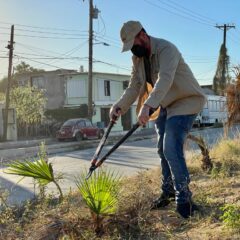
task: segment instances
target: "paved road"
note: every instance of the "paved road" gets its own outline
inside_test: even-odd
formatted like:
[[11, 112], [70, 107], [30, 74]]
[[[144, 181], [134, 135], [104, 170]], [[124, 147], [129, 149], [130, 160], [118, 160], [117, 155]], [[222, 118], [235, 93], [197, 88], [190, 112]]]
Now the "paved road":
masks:
[[[127, 143], [123, 145], [108, 159], [104, 165], [115, 170], [121, 174], [128, 176], [138, 172], [138, 171], [148, 169], [159, 165], [159, 160], [156, 151], [156, 138], [146, 140]], [[75, 176], [78, 176], [81, 171], [88, 170], [90, 165], [90, 161], [95, 151], [95, 147], [91, 149], [71, 152], [69, 153], [64, 153], [53, 156], [49, 159], [53, 164], [54, 171], [64, 173], [65, 179], [60, 182], [64, 192], [68, 192], [70, 188], [75, 188], [74, 180]], [[4, 169], [0, 169], [0, 175], [1, 187], [7, 189], [11, 193], [9, 197], [9, 203], [13, 204], [18, 203], [34, 196], [34, 190], [33, 181], [28, 178], [23, 179], [21, 182], [17, 183], [20, 178], [17, 176], [4, 173]], [[49, 190], [50, 192], [55, 190], [54, 186], [50, 185]], [[111, 146], [107, 146], [102, 153], [104, 154]]]
[[[156, 144], [157, 140], [155, 136], [151, 139], [127, 143], [126, 143], [119, 148], [115, 153], [111, 155], [104, 165], [115, 170], [125, 176], [129, 176], [135, 174], [140, 171], [160, 166], [159, 165], [159, 158], [156, 152]], [[90, 161], [95, 151], [95, 148], [59, 154], [50, 157], [50, 160], [53, 164], [54, 171], [64, 173], [65, 179], [61, 183], [64, 192], [68, 192], [70, 188], [75, 188], [74, 177], [78, 175], [81, 171], [89, 169]], [[19, 203], [34, 196], [34, 189], [32, 180], [27, 178], [18, 183], [19, 177], [12, 175], [5, 174], [4, 169], [0, 169], [0, 186], [2, 189], [6, 189], [10, 192], [9, 201], [12, 204]], [[194, 134], [203, 136], [211, 146], [223, 136], [223, 130], [218, 128], [214, 129], [207, 129], [197, 132], [193, 132]], [[233, 137], [240, 133], [240, 126], [235, 126], [230, 132], [229, 136]], [[55, 191], [55, 186], [49, 186], [49, 191]], [[107, 151], [112, 146], [108, 146], [104, 149], [103, 154]], [[196, 148], [196, 145], [190, 144], [189, 149]]]

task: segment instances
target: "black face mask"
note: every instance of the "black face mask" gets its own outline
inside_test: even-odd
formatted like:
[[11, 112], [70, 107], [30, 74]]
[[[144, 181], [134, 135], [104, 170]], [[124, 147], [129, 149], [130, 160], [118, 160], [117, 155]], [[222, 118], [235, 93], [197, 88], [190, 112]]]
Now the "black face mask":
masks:
[[136, 56], [140, 58], [146, 56], [148, 56], [148, 53], [146, 48], [142, 46], [138, 45], [134, 45], [131, 49], [131, 52]]

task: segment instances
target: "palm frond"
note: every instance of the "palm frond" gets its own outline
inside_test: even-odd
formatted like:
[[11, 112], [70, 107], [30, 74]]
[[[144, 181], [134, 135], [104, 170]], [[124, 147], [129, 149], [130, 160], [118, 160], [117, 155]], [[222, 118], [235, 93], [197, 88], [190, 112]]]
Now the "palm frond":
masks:
[[114, 213], [117, 209], [118, 201], [118, 196], [120, 188], [120, 176], [114, 172], [100, 170], [94, 172], [92, 176], [89, 180], [85, 181], [86, 172], [82, 173], [78, 179], [76, 179], [76, 184], [84, 200], [91, 211], [97, 215], [101, 215]]
[[38, 180], [41, 185], [45, 185], [55, 180], [51, 163], [48, 163], [42, 159], [39, 160], [34, 162], [33, 162], [29, 160], [25, 160], [24, 162], [19, 161], [15, 161], [7, 165], [8, 169], [4, 171], [9, 174], [19, 175], [20, 176], [27, 177], [31, 177]]
[[37, 180], [40, 186], [44, 186], [52, 182], [55, 184], [58, 190], [60, 195], [59, 200], [60, 198], [60, 202], [63, 198], [63, 194], [61, 189], [57, 181], [63, 178], [62, 174], [57, 176], [59, 177], [55, 178], [52, 166], [52, 164], [47, 162], [43, 159], [40, 159], [40, 160], [33, 162], [29, 160], [25, 160], [24, 162], [19, 161], [15, 161], [7, 165], [9, 167], [4, 171], [8, 174], [12, 174], [21, 176], [26, 177], [31, 177]]

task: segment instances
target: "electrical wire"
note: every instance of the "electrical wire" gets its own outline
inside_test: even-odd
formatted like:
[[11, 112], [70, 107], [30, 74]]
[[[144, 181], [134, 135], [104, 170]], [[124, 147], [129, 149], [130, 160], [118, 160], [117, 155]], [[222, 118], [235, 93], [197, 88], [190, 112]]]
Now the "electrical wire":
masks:
[[53, 30], [59, 31], [74, 32], [81, 32], [80, 30], [72, 29], [55, 28], [49, 27], [44, 27], [29, 25], [27, 25], [12, 23], [0, 21], [0, 24], [11, 25], [23, 27], [37, 29]]
[[186, 12], [188, 12], [192, 14], [194, 15], [192, 16], [197, 16], [205, 20], [207, 20], [211, 23], [215, 23], [218, 22], [214, 19], [210, 18], [207, 16], [205, 16], [194, 11], [185, 7], [174, 1], [170, 0], [167, 1], [174, 5]]
[[[103, 28], [97, 32], [95, 33], [99, 34], [99, 35], [104, 37], [106, 33], [106, 27], [103, 17], [102, 18], [101, 14], [99, 14], [101, 22], [102, 22], [103, 26]], [[98, 20], [98, 26], [99, 24], [99, 18]]]
[[[17, 42], [18, 44], [19, 45], [25, 48], [30, 50], [31, 51], [39, 53], [39, 52], [41, 53], [42, 51], [47, 52], [53, 53], [59, 55], [54, 57], [58, 57], [69, 56], [74, 53], [79, 49], [85, 44], [86, 44], [87, 41], [86, 41], [82, 43], [77, 45], [77, 46], [70, 50], [64, 53], [59, 54], [58, 52], [53, 51], [40, 48], [29, 45], [24, 44]], [[45, 63], [51, 64], [55, 63], [61, 60], [57, 59], [59, 60], [52, 60], [48, 59], [50, 60]], [[66, 61], [70, 64], [74, 63], [74, 64], [77, 62], [68, 61]], [[36, 65], [35, 66], [36, 68]]]
[[131, 69], [126, 67], [121, 66], [111, 63], [110, 63], [103, 61], [95, 59], [92, 61], [95, 63], [99, 63], [107, 65], [113, 67], [125, 70], [130, 71], [131, 71]]
[[[43, 34], [58, 35], [74, 36], [86, 36], [88, 31], [80, 31], [83, 33], [70, 33], [58, 32], [42, 31], [30, 30], [26, 29], [18, 28], [15, 27], [15, 31], [25, 32], [38, 33]], [[0, 29], [9, 30], [9, 28], [5, 27], [0, 27]]]
[[[68, 40], [83, 39], [87, 39], [87, 34], [86, 37], [64, 37], [66, 38], [62, 37], [54, 37], [46, 36], [38, 35], [34, 35], [18, 34], [14, 34], [14, 36], [23, 37], [37, 38], [44, 39], [57, 39]], [[10, 35], [9, 33], [2, 33], [0, 32], [1, 35], [7, 35], [11, 36]]]
[[197, 19], [194, 18], [188, 15], [188, 16], [180, 14], [181, 13], [175, 12], [173, 11], [168, 9], [168, 8], [160, 6], [159, 5], [148, 0], [143, 0], [147, 3], [155, 7], [166, 11], [177, 16], [193, 21], [199, 23], [203, 25], [205, 25], [213, 27], [212, 24], [210, 24], [207, 22]]
[[[28, 58], [32, 60], [36, 59], [49, 60], [64, 60], [68, 59], [81, 60], [88, 59], [88, 57], [35, 57], [33, 58]], [[13, 55], [20, 58], [25, 58], [24, 56], [16, 54]], [[0, 57], [1, 59], [1, 55]], [[7, 56], [6, 58], [8, 58]]]
[[22, 57], [20, 58], [25, 59], [39, 64], [48, 66], [53, 67], [58, 69], [62, 69], [63, 68], [55, 65], [54, 65], [43, 62], [38, 61], [30, 58]]

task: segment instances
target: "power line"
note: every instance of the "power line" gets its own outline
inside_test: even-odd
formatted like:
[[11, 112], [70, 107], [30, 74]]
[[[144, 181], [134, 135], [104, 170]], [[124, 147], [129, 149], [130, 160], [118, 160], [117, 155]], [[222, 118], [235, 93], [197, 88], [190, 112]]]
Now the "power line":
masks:
[[[79, 60], [88, 59], [88, 57], [38, 57], [34, 58], [28, 58], [30, 61], [30, 59], [32, 60], [36, 59], [49, 60], [59, 60], [72, 59]], [[23, 58], [25, 59], [26, 57], [19, 55], [15, 54], [14, 57]], [[8, 58], [7, 56], [6, 58]]]
[[175, 5], [179, 6], [180, 8], [184, 9], [189, 12], [194, 14], [195, 15], [199, 16], [199, 17], [207, 20], [207, 18], [209, 22], [215, 23], [217, 22], [216, 20], [203, 15], [196, 12], [181, 5], [171, 0], [168, 0], [168, 2], [170, 2]]
[[[81, 31], [81, 33], [72, 33], [58, 32], [42, 31], [31, 30], [19, 28], [14, 30], [17, 30], [15, 31], [25, 32], [38, 33], [43, 34], [58, 35], [74, 36], [85, 36], [87, 35], [87, 31]], [[8, 30], [10, 28], [6, 27], [0, 27], [0, 29]]]
[[[86, 36], [85, 38], [83, 37], [64, 37], [66, 38], [62, 37], [53, 37], [49, 36], [35, 35], [19, 34], [15, 34], [15, 36], [24, 37], [38, 38], [42, 39], [40, 38], [45, 39], [58, 39], [67, 40], [82, 39], [88, 39], [86, 38], [87, 36], [88, 35], [83, 35], [81, 36]], [[9, 33], [0, 33], [2, 35], [9, 35]]]
[[75, 47], [68, 51], [64, 53], [61, 53], [50, 50], [45, 49], [30, 45], [29, 44], [27, 45], [17, 41], [17, 45], [19, 45], [23, 47], [24, 48], [36, 53], [43, 52], [58, 54], [60, 56], [68, 55], [69, 54], [73, 51], [75, 51], [79, 49], [87, 43], [89, 41], [84, 41], [83, 43], [79, 44]]
[[[58, 35], [73, 36], [85, 36], [87, 35], [87, 31], [82, 31], [83, 33], [69, 33], [57, 32], [41, 31], [30, 30], [20, 29], [16, 29], [16, 31], [25, 32], [29, 32], [36, 33], [45, 34]], [[84, 32], [86, 34], [83, 34]]]
[[[44, 52], [50, 52], [51, 53], [57, 54], [58, 56], [57, 56], [59, 58], [64, 56], [70, 56], [71, 54], [75, 53], [77, 50], [79, 50], [81, 47], [87, 43], [87, 41], [84, 42], [82, 43], [77, 45], [77, 46], [68, 51], [67, 52], [59, 54], [58, 52], [52, 51], [51, 50], [46, 50], [46, 49], [38, 48], [39, 47], [31, 46], [31, 45], [22, 44], [22, 43], [17, 42], [19, 45], [27, 49], [29, 49], [30, 51], [33, 51], [33, 52], [38, 52], [38, 53], [44, 51]], [[49, 61], [46, 62], [44, 62], [50, 65], [51, 64], [52, 65], [53, 63], [55, 63], [61, 60], [60, 59], [56, 59], [54, 60], [52, 59], [52, 60], [49, 59]], [[71, 64], [74, 63], [75, 64], [75, 62], [72, 62], [72, 61], [68, 61], [68, 63], [71, 63]], [[50, 57], [53, 57], [53, 56], [50, 56]], [[54, 56], [56, 58], [56, 56]], [[42, 63], [41, 64], [42, 64]]]
[[111, 63], [110, 63], [103, 61], [95, 59], [94, 58], [94, 63], [99, 63], [107, 65], [113, 67], [125, 70], [130, 71], [132, 70], [126, 67], [121, 66]]
[[[29, 25], [19, 24], [15, 24], [13, 25], [23, 27], [37, 29], [53, 30], [59, 31], [74, 32], [80, 32], [80, 30], [72, 29], [55, 28], [51, 27], [44, 27]], [[12, 23], [0, 21], [0, 24], [10, 25], [14, 24]]]
[[160, 2], [165, 5], [166, 5], [172, 9], [176, 10], [181, 12], [181, 13], [194, 18], [195, 19], [199, 19], [197, 20], [202, 21], [208, 23], [208, 24], [212, 24], [212, 21], [210, 21], [204, 17], [200, 17], [196, 15], [198, 14], [192, 13], [191, 11], [184, 9], [186, 8], [179, 7], [173, 6], [171, 2], [170, 4], [161, 0], [157, 0]]
[[211, 26], [212, 28], [212, 24], [209, 24], [209, 23], [199, 19], [196, 19], [190, 16], [185, 16], [181, 14], [177, 13], [179, 12], [174, 12], [170, 10], [167, 8], [160, 6], [157, 4], [153, 3], [148, 0], [144, 0], [144, 1], [153, 6], [166, 11], [177, 16], [193, 21], [204, 25]]
[[22, 58], [36, 63], [40, 63], [39, 64], [48, 66], [53, 67], [59, 69], [63, 69], [61, 67], [54, 65], [39, 61], [29, 58], [25, 57], [20, 57]]

